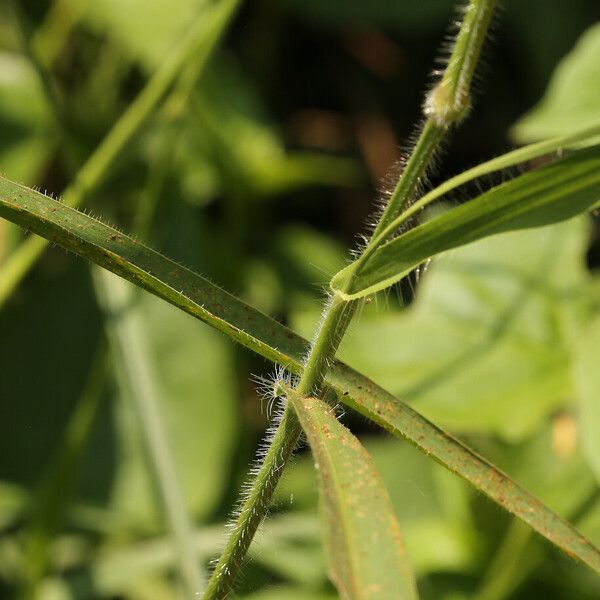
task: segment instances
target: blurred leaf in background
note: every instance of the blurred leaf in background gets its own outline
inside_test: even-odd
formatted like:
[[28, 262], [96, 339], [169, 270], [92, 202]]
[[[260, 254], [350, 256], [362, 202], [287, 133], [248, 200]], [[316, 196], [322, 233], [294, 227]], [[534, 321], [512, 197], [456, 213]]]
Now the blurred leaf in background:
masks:
[[0, 52], [0, 126], [3, 132], [3, 141], [0, 147], [0, 169], [23, 183], [34, 184], [38, 181], [53, 149], [56, 134], [53, 118], [35, 70], [25, 57], [13, 51], [4, 50]]
[[173, 3], [166, 3], [155, 0], [146, 1], [138, 0], [130, 0], [123, 2], [116, 0], [59, 0], [68, 10], [78, 13], [82, 19], [96, 31], [105, 36], [127, 53], [133, 61], [139, 62], [147, 69], [152, 69], [163, 60], [164, 54], [170, 51], [173, 41], [207, 2], [207, 0], [178, 0]]
[[583, 34], [573, 49], [558, 65], [540, 102], [522, 117], [512, 128], [512, 138], [519, 143], [527, 143], [565, 134], [597, 124], [600, 120], [600, 65], [597, 58], [600, 53], [600, 24], [595, 24]]

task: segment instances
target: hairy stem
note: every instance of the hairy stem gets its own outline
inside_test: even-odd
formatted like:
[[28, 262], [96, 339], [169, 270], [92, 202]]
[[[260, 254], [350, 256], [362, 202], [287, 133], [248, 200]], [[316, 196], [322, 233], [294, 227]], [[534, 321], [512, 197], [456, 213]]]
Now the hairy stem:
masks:
[[471, 106], [471, 98], [472, 82], [478, 62], [480, 53], [490, 25], [495, 6], [495, 0], [471, 0], [466, 7], [459, 32], [456, 38], [453, 50], [441, 79], [426, 97], [424, 107], [424, 112], [428, 118], [443, 127], [459, 122], [465, 117]]
[[333, 359], [341, 341], [354, 314], [357, 302], [347, 302], [335, 295], [327, 305], [319, 328], [304, 366], [303, 372], [295, 391], [301, 395], [307, 395], [312, 393], [321, 385], [330, 363]]
[[[220, 600], [227, 597], [250, 544], [259, 525], [266, 514], [275, 488], [286, 464], [298, 443], [302, 432], [300, 424], [291, 405], [286, 403], [283, 416], [250, 490], [240, 510], [233, 530], [210, 579], [203, 600]], [[347, 303], [335, 295], [327, 306], [319, 329], [306, 361], [302, 375], [295, 389], [300, 394], [307, 394], [321, 385], [329, 362], [333, 358], [345, 331], [350, 322], [355, 309], [356, 302]]]
[[[395, 188], [373, 232], [372, 240], [376, 239], [380, 232], [400, 213], [409, 205], [414, 196], [420, 182], [430, 165], [435, 154], [446, 132], [446, 127], [440, 125], [431, 119], [427, 119], [423, 126], [417, 142], [406, 164]], [[368, 243], [367, 248], [372, 244]]]
[[278, 426], [251, 488], [238, 514], [230, 536], [210, 579], [204, 595], [205, 600], [226, 598], [229, 592], [256, 531], [267, 511], [275, 488], [283, 471], [285, 465], [295, 449], [301, 434], [301, 427], [293, 410], [286, 406], [283, 417]]
[[441, 79], [427, 95], [423, 110], [427, 118], [423, 127], [416, 145], [411, 155], [373, 234], [373, 241], [383, 229], [410, 204], [420, 180], [429, 166], [448, 128], [463, 119], [470, 107], [470, 94], [472, 81], [482, 47], [495, 8], [495, 0], [471, 0], [467, 6], [453, 50]]
[[[463, 117], [468, 109], [469, 89], [479, 54], [494, 8], [495, 0], [470, 0], [448, 66], [439, 83], [427, 97], [424, 110], [427, 118], [415, 147], [392, 195], [373, 233], [374, 238], [409, 205], [437, 150], [449, 126]], [[211, 577], [203, 600], [219, 600], [226, 598], [257, 528], [266, 513], [277, 482], [301, 435], [301, 427], [288, 404], [284, 416], [244, 503], [234, 529]], [[306, 361], [302, 375], [295, 391], [302, 395], [314, 393], [321, 383], [355, 312], [357, 301], [346, 301], [335, 294], [328, 305]], [[452, 93], [435, 92], [442, 88]], [[345, 285], [350, 286], [350, 278]]]
[[482, 163], [448, 179], [444, 182], [422, 196], [377, 233], [372, 238], [359, 260], [362, 263], [381, 245], [390, 237], [397, 232], [399, 228], [411, 218], [415, 216], [426, 207], [452, 190], [479, 177], [549, 154], [584, 144], [589, 145], [599, 142], [600, 127], [597, 126], [581, 130], [567, 136], [556, 137], [522, 147]]

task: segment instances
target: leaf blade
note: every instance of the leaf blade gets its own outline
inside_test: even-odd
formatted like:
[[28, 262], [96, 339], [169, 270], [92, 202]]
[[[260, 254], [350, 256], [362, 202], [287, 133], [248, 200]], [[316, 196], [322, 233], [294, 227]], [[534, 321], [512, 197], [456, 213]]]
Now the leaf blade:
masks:
[[[194, 273], [108, 226], [71, 208], [20, 185], [0, 177], [0, 215], [123, 277], [221, 331], [244, 346], [296, 373], [301, 371], [308, 342], [290, 330]], [[600, 574], [600, 551], [568, 524], [504, 474], [472, 450], [365, 377], [336, 360], [325, 382], [338, 393], [343, 402], [397, 436], [409, 441], [529, 525], [569, 555], [575, 557]]]
[[342, 392], [344, 403], [398, 437], [408, 440], [424, 453], [433, 458], [452, 472], [464, 479], [489, 498], [529, 525], [540, 534], [563, 550], [566, 554], [583, 562], [600, 574], [600, 551], [575, 529], [507, 475], [458, 439], [429, 421], [412, 408], [344, 364], [338, 362], [326, 382], [333, 388]]
[[510, 181], [495, 187], [474, 199], [431, 220], [380, 246], [370, 257], [359, 272], [354, 262], [334, 276], [331, 283], [332, 289], [347, 299], [357, 299], [391, 286], [424, 261], [438, 254], [489, 236], [508, 231], [552, 224], [569, 218], [594, 206], [600, 198], [600, 147], [596, 146], [575, 152], [568, 157], [536, 170], [528, 172]]
[[318, 475], [324, 526], [324, 537], [330, 577], [335, 584], [342, 598], [354, 599], [399, 598], [416, 600], [417, 596], [415, 580], [406, 553], [399, 525], [393, 510], [389, 496], [370, 456], [353, 434], [336, 419], [330, 407], [318, 398], [307, 398], [290, 391], [287, 396], [292, 403], [311, 446]]

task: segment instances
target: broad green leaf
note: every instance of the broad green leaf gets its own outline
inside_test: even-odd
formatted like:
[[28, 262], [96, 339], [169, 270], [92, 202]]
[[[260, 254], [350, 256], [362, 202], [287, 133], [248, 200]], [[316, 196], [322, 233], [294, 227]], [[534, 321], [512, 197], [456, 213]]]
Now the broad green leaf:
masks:
[[323, 526], [323, 534], [330, 577], [344, 600], [399, 598], [404, 599], [417, 598], [416, 585], [403, 542], [400, 528], [387, 492], [371, 458], [355, 436], [337, 420], [331, 407], [318, 398], [303, 397], [291, 392], [286, 395], [294, 407], [310, 445], [318, 474]]
[[489, 236], [513, 230], [544, 226], [564, 220], [593, 207], [600, 199], [600, 145], [574, 152], [568, 157], [541, 168], [526, 173], [498, 186], [470, 201], [422, 224], [379, 247], [367, 260], [364, 266], [355, 274], [357, 262], [353, 263], [333, 277], [331, 284], [333, 289], [344, 298], [359, 298], [384, 289], [395, 283], [424, 261], [445, 251], [456, 248]]
[[[230, 337], [268, 359], [283, 365], [293, 372], [301, 371], [308, 342], [277, 322], [242, 302], [198, 275], [104, 224], [69, 207], [16, 183], [0, 178], [0, 215], [123, 277], [225, 333]], [[537, 531], [565, 551], [600, 573], [600, 552], [568, 524], [508, 477], [474, 452], [389, 393], [342, 363], [335, 362], [325, 382], [336, 391], [346, 404], [395, 435], [409, 440], [419, 448], [468, 481], [482, 492], [533, 527]]]
[[580, 334], [580, 339], [576, 354], [574, 369], [575, 388], [579, 411], [579, 423], [582, 447], [588, 462], [599, 482], [600, 480], [600, 371], [598, 367], [598, 358], [600, 354], [600, 319], [597, 315], [586, 328]]
[[529, 142], [567, 134], [574, 130], [600, 124], [600, 62], [597, 58], [600, 54], [600, 22], [588, 29], [581, 37], [574, 48], [559, 64], [554, 73], [542, 100], [516, 123], [511, 132], [513, 139], [520, 143]]
[[[407, 402], [433, 421], [454, 430], [472, 434], [495, 434], [512, 441], [532, 435], [551, 414], [565, 405], [573, 395], [570, 368], [571, 340], [577, 330], [589, 276], [585, 263], [589, 231], [587, 219], [579, 218], [552, 226], [494, 236], [456, 250], [431, 265], [418, 287], [414, 301], [404, 310], [370, 310], [353, 324], [342, 343], [340, 358]], [[312, 323], [317, 315], [312, 311], [308, 316]]]

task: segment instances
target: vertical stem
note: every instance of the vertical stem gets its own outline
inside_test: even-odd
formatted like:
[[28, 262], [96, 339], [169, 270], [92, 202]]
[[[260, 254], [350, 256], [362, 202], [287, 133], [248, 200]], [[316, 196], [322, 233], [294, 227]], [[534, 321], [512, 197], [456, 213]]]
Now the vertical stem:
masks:
[[176, 471], [172, 454], [160, 409], [159, 397], [156, 391], [158, 387], [146, 351], [146, 345], [143, 334], [144, 326], [140, 319], [141, 315], [135, 311], [135, 299], [128, 284], [113, 274], [95, 267], [93, 272], [96, 291], [108, 316], [107, 325], [111, 352], [113, 356], [117, 374], [141, 421], [141, 430], [161, 502], [176, 546], [180, 572], [188, 598], [194, 598], [201, 588], [203, 579], [193, 545], [191, 520], [188, 515], [186, 504]]
[[423, 111], [427, 118], [415, 147], [374, 232], [374, 238], [411, 202], [420, 179], [424, 174], [449, 127], [461, 121], [466, 115], [471, 105], [470, 96], [471, 85], [483, 43], [489, 27], [495, 6], [495, 0], [471, 0], [467, 6], [453, 50], [441, 79], [426, 96]]
[[[283, 471], [300, 438], [302, 430], [296, 415], [290, 404], [286, 404], [282, 419], [276, 430], [250, 491], [244, 501], [237, 517], [235, 525], [210, 579], [203, 600], [221, 600], [227, 597], [249, 546], [260, 523], [266, 514], [275, 488]], [[319, 329], [306, 361], [303, 373], [295, 389], [302, 395], [310, 393], [322, 383], [329, 361], [333, 359], [334, 355], [355, 311], [356, 302], [345, 302], [335, 295], [327, 306]]]
[[426, 97], [424, 111], [427, 117], [444, 127], [459, 122], [465, 117], [471, 106], [470, 98], [473, 78], [484, 41], [488, 31], [495, 7], [495, 0], [470, 0], [465, 10], [460, 29], [456, 38], [453, 50], [441, 79]]
[[438, 124], [431, 119], [426, 119], [414, 149], [407, 163], [372, 235], [372, 240], [411, 202], [420, 181], [429, 166], [440, 143], [446, 132], [446, 127]]
[[256, 531], [266, 513], [276, 486], [286, 464], [297, 444], [301, 434], [301, 428], [294, 411], [286, 406], [283, 416], [270, 443], [269, 447], [251, 488], [236, 517], [236, 521], [222, 553], [210, 579], [204, 595], [205, 600], [213, 600], [226, 598], [229, 592]]
[[323, 317], [305, 363], [303, 372], [299, 382], [295, 389], [298, 394], [305, 395], [310, 394], [321, 385], [331, 360], [333, 359], [341, 341], [351, 321], [357, 306], [357, 302], [346, 302], [335, 294], [326, 307]]
[[[469, 107], [469, 89], [479, 54], [494, 8], [495, 0], [470, 0], [448, 66], [439, 83], [427, 97], [424, 110], [427, 117], [418, 141], [392, 196], [374, 232], [375, 237], [409, 204], [437, 149], [449, 126], [463, 118]], [[301, 431], [296, 417], [292, 415], [292, 409], [287, 404], [283, 419], [245, 502], [234, 530], [211, 578], [204, 600], [221, 600], [227, 596], [243, 557], [260, 522], [266, 513], [270, 499], [282, 469], [298, 441]], [[320, 385], [357, 307], [356, 301], [345, 302], [336, 294], [326, 307], [324, 316], [306, 361], [296, 392], [302, 395], [313, 393]], [[351, 284], [349, 279], [344, 290]], [[286, 432], [279, 435], [281, 429]]]

